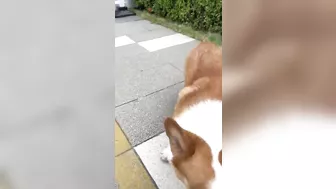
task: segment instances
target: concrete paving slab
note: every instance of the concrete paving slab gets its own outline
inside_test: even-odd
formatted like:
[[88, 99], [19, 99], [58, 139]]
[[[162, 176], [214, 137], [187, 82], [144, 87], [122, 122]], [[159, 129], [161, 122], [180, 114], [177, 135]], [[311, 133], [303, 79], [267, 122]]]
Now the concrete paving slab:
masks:
[[[184, 70], [185, 59], [192, 48], [194, 48], [200, 42], [194, 41], [188, 43], [176, 46], [161, 50], [149, 53], [147, 50], [137, 44], [128, 45], [116, 48], [115, 66], [118, 73], [126, 72], [130, 70], [131, 67], [134, 70], [138, 69], [139, 70], [143, 70], [151, 68], [155, 66], [161, 66], [169, 63], [170, 64], [175, 67], [179, 70]], [[177, 50], [173, 50], [176, 48]]]
[[167, 29], [165, 27], [160, 25], [149, 22], [151, 23], [144, 25], [145, 28], [150, 31], [163, 29]]
[[177, 98], [178, 92], [183, 88], [183, 82], [158, 92], [141, 99], [137, 101], [131, 102], [116, 108], [115, 111], [115, 115], [118, 122], [132, 145], [133, 146], [137, 145], [162, 132], [163, 132], [163, 122], [165, 117], [172, 115]]
[[153, 55], [147, 52], [134, 57], [130, 57], [126, 58], [117, 56], [115, 64], [116, 72], [115, 91], [115, 105], [118, 106], [122, 104], [146, 95], [148, 94], [167, 87], [176, 83], [183, 81], [184, 79], [183, 73], [166, 62], [161, 58], [161, 54]]
[[[187, 54], [178, 53], [178, 52], [173, 53], [175, 51], [171, 51], [169, 52], [175, 54], [177, 56], [181, 56], [178, 58], [174, 57], [173, 58], [171, 53], [170, 55], [164, 54], [168, 52], [162, 50], [150, 53], [145, 49], [137, 44], [131, 44], [133, 45], [129, 45], [121, 47], [116, 48], [115, 65], [117, 72], [123, 72], [131, 70], [129, 69], [136, 70], [143, 70], [158, 66], [162, 66], [166, 64], [172, 63], [176, 59], [185, 59], [187, 55]], [[183, 63], [184, 65], [184, 60]]]
[[[155, 54], [151, 53], [150, 53], [145, 50], [145, 52], [134, 55], [134, 52], [128, 52], [129, 56], [127, 57], [123, 55], [117, 54], [116, 53], [115, 62], [115, 67], [118, 72], [123, 72], [133, 70], [137, 71], [138, 70], [139, 72], [143, 70], [149, 69], [155, 67], [162, 66], [169, 63], [169, 61], [167, 60], [161, 60], [162, 58], [162, 54], [160, 54], [153, 56]], [[120, 49], [124, 47], [118, 47], [120, 48], [116, 48], [116, 49]], [[127, 50], [126, 45], [124, 49], [125, 50]], [[132, 46], [134, 45], [128, 45], [130, 46], [128, 47]]]
[[136, 33], [149, 31], [149, 29], [151, 24], [149, 21], [145, 20], [137, 20], [139, 21], [128, 22], [120, 23], [116, 23], [115, 30], [115, 37], [121, 36], [123, 35], [127, 35]]
[[162, 162], [160, 159], [160, 154], [163, 149], [168, 146], [168, 139], [165, 133], [163, 133], [151, 139], [134, 148], [136, 151], [143, 163], [157, 185], [159, 189], [184, 189], [182, 184], [177, 178], [170, 164]]
[[114, 144], [115, 150], [114, 148], [115, 156], [121, 155], [119, 154], [123, 153], [131, 148], [131, 147], [126, 137], [122, 131], [120, 127], [117, 123], [115, 123], [115, 127], [114, 134], [115, 138], [114, 140]]
[[140, 42], [153, 39], [170, 35], [175, 34], [177, 33], [175, 31], [165, 28], [163, 29], [151, 30], [151, 31], [135, 33], [130, 34], [129, 37], [133, 40], [137, 42]]
[[137, 44], [130, 44], [132, 45], [127, 45], [115, 48], [115, 57], [116, 61], [119, 61], [124, 60], [124, 57], [134, 57], [140, 54], [144, 53], [148, 53], [148, 51], [139, 45]]
[[141, 71], [142, 70], [134, 70], [131, 68], [125, 72], [117, 72], [116, 74], [115, 91], [116, 89], [115, 96], [115, 103], [117, 107], [122, 104], [144, 96], [180, 82], [184, 80], [183, 75], [180, 71], [168, 64], [163, 66]]
[[160, 57], [165, 60], [169, 60], [170, 63], [175, 67], [182, 71], [184, 71], [185, 61], [187, 56], [193, 48], [194, 48], [201, 42], [197, 41], [192, 41], [187, 43], [175, 46], [157, 51], [158, 52], [153, 52], [153, 53], [162, 55]]
[[137, 16], [126, 16], [128, 17], [115, 18], [115, 23], [122, 23], [136, 21], [141, 20], [143, 19]]
[[130, 150], [121, 155], [116, 157], [115, 160], [115, 171], [116, 175], [115, 176], [118, 183], [120, 189], [156, 189], [156, 187], [152, 181], [149, 175], [142, 164], [138, 157], [133, 150]]

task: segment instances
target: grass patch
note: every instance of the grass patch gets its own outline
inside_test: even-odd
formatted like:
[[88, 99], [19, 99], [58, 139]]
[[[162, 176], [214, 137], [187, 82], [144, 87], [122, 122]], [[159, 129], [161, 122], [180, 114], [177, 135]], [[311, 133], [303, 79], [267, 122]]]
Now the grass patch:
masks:
[[214, 43], [220, 46], [222, 45], [222, 37], [220, 34], [216, 33], [207, 32], [194, 30], [191, 26], [184, 24], [177, 23], [162, 17], [156, 16], [158, 15], [151, 14], [146, 11], [142, 11], [134, 9], [131, 11], [133, 11], [140, 17], [144, 19], [148, 20], [153, 23], [161, 25], [175, 31], [196, 39], [200, 41], [209, 41]]

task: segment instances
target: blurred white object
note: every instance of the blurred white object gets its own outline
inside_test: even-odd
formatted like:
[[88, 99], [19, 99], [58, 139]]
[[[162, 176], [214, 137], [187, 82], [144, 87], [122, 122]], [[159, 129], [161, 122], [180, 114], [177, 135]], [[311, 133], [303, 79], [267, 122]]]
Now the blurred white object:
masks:
[[126, 4], [124, 0], [115, 0], [115, 3], [116, 7], [126, 7]]

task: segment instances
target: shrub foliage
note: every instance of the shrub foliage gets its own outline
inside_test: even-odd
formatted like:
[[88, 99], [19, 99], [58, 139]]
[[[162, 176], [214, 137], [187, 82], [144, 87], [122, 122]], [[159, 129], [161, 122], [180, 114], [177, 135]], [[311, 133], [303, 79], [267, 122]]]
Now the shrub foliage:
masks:
[[159, 16], [167, 18], [173, 21], [190, 25], [197, 30], [213, 32], [220, 33], [222, 32], [222, 0], [135, 0], [137, 9], [146, 10], [150, 10], [150, 12], [155, 14]]

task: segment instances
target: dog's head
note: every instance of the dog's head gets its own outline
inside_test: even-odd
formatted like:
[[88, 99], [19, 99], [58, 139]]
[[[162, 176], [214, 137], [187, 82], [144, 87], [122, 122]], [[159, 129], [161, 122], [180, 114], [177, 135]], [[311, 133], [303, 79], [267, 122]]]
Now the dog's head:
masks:
[[175, 120], [171, 118], [167, 118], [164, 124], [167, 136], [168, 136], [172, 153], [173, 154], [172, 165], [175, 171], [176, 175], [184, 184], [188, 189], [213, 189], [220, 188], [219, 178], [220, 176], [222, 160], [222, 153], [221, 149], [215, 149], [207, 142], [200, 137], [195, 134], [188, 131], [182, 128]]

